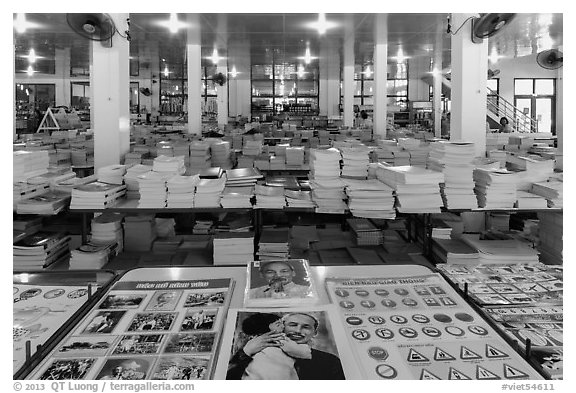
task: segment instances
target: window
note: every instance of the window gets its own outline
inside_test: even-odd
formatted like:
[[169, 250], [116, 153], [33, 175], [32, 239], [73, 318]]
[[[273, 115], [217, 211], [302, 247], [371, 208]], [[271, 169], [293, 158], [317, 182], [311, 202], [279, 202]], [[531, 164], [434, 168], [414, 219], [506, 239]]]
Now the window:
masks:
[[28, 133], [36, 131], [47, 108], [55, 106], [55, 84], [24, 84], [16, 83], [16, 90], [15, 102], [16, 114], [16, 129], [18, 133], [23, 132]]
[[555, 79], [530, 79], [520, 78], [514, 80], [514, 104], [518, 110], [522, 113], [517, 115], [515, 120], [518, 128], [526, 127], [530, 127], [530, 119], [534, 120], [537, 127], [537, 132], [550, 132], [555, 134], [556, 88], [555, 83]]
[[487, 79], [487, 99], [488, 109], [497, 114], [499, 113], [499, 79], [497, 78]]

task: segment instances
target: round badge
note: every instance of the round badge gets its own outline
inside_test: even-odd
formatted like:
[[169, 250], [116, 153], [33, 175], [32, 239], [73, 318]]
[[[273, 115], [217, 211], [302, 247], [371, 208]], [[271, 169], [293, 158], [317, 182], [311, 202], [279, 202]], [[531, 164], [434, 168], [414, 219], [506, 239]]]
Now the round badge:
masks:
[[430, 322], [429, 318], [424, 315], [420, 314], [416, 314], [412, 316], [412, 318], [415, 322], [420, 323], [426, 323]]
[[469, 314], [461, 312], [460, 313], [456, 313], [455, 316], [458, 319], [465, 322], [470, 322], [474, 321], [474, 317]]
[[398, 324], [403, 324], [407, 323], [407, 319], [403, 316], [397, 315], [392, 315], [391, 317], [390, 315], [390, 320], [395, 323]]
[[387, 351], [383, 348], [375, 346], [376, 347], [370, 347], [368, 350], [368, 355], [374, 359], [381, 361], [385, 361], [388, 357], [389, 355]]
[[381, 301], [381, 303], [382, 305], [388, 308], [395, 308], [397, 303], [392, 300], [388, 299], [385, 299]]
[[360, 303], [363, 307], [368, 308], [373, 308], [375, 307], [375, 303], [373, 301], [367, 300], [362, 300]]
[[88, 293], [87, 289], [79, 289], [74, 291], [73, 291], [68, 294], [67, 297], [73, 299], [79, 298], [84, 296]]
[[441, 331], [438, 329], [433, 327], [427, 326], [428, 327], [423, 327], [422, 330], [423, 333], [430, 337], [440, 337], [441, 335]]
[[455, 326], [449, 326], [445, 328], [446, 332], [454, 336], [462, 336], [464, 335], [464, 331], [460, 328]]
[[407, 338], [414, 338], [418, 336], [418, 335], [417, 331], [411, 328], [405, 327], [399, 329], [399, 333], [403, 336]]
[[396, 378], [398, 374], [396, 370], [396, 369], [389, 365], [383, 364], [376, 366], [376, 372], [381, 378], [388, 379], [392, 379]]
[[358, 326], [356, 325], [361, 325], [363, 322], [364, 321], [360, 318], [355, 316], [351, 316], [346, 318], [346, 322], [351, 325]]
[[361, 297], [365, 297], [369, 296], [369, 292], [365, 290], [356, 290], [355, 293], [356, 295]]
[[66, 290], [62, 289], [55, 289], [50, 291], [49, 291], [42, 296], [47, 299], [52, 299], [60, 296], [64, 294]]
[[349, 301], [342, 301], [338, 303], [342, 308], [349, 309], [353, 308], [354, 307], [354, 303]]
[[391, 339], [394, 337], [394, 332], [389, 329], [384, 328], [380, 328], [375, 330], [376, 335], [381, 338], [386, 340]]
[[28, 299], [36, 296], [43, 292], [42, 291], [42, 290], [38, 288], [32, 288], [34, 289], [29, 289], [21, 293], [20, 296], [21, 299]]
[[380, 325], [378, 324], [383, 324], [385, 323], [385, 319], [383, 317], [377, 316], [371, 316], [367, 318], [370, 323]]
[[368, 340], [370, 337], [370, 336], [369, 332], [363, 329], [355, 329], [357, 330], [353, 330], [351, 334], [356, 339], [362, 341]]
[[402, 303], [406, 305], [407, 306], [414, 307], [418, 305], [417, 301], [413, 299], [409, 298], [404, 298], [403, 300], [402, 298]]
[[335, 294], [340, 297], [347, 297], [349, 296], [349, 292], [345, 290], [340, 289], [336, 289], [338, 290], [335, 290]]
[[477, 335], [484, 336], [488, 334], [488, 332], [484, 327], [476, 325], [471, 325], [473, 326], [468, 326], [468, 330], [473, 333]]
[[384, 297], [389, 295], [389, 292], [387, 290], [383, 289], [377, 289], [374, 291], [376, 295], [382, 296]]
[[525, 339], [530, 339], [533, 345], [538, 346], [544, 346], [549, 345], [549, 341], [543, 336], [539, 333], [535, 331], [532, 331], [523, 329], [518, 331], [518, 335], [525, 341], [527, 340]]
[[18, 294], [19, 289], [17, 287], [13, 287], [13, 294], [14, 296], [17, 292]]
[[433, 315], [434, 319], [438, 321], [439, 322], [448, 323], [452, 322], [452, 318], [449, 316], [445, 314], [438, 313]]
[[409, 293], [409, 291], [403, 288], [397, 288], [393, 290], [395, 293], [401, 296], [407, 296]]

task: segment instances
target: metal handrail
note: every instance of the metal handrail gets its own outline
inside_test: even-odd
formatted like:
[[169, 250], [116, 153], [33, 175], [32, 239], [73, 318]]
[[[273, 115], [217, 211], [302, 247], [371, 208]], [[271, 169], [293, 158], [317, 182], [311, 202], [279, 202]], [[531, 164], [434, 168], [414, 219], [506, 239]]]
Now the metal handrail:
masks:
[[517, 132], [538, 132], [538, 122], [525, 114], [508, 101], [491, 89], [487, 88], [489, 95], [496, 98], [496, 103], [491, 100], [491, 97], [487, 97], [487, 109], [499, 118], [505, 117], [512, 126], [513, 130]]

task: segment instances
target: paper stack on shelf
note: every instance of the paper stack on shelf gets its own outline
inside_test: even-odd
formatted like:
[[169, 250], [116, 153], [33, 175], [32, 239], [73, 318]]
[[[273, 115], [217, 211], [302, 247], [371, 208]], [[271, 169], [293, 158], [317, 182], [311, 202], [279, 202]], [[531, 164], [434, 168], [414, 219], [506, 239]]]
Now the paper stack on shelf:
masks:
[[230, 142], [224, 141], [218, 140], [220, 141], [213, 141], [210, 146], [211, 150], [212, 160], [212, 167], [220, 167], [223, 169], [231, 169], [232, 167], [230, 144]]
[[244, 265], [248, 262], [254, 259], [254, 232], [222, 232], [215, 234], [213, 242], [213, 261], [214, 265]]
[[344, 190], [345, 184], [340, 178], [327, 179], [321, 178], [310, 180], [310, 186], [312, 190], [312, 199], [316, 205], [316, 212], [321, 213], [342, 214], [346, 211], [347, 206], [344, 200], [346, 197]]
[[258, 250], [257, 255], [259, 260], [262, 261], [280, 259], [285, 259], [289, 258], [289, 239], [290, 235], [289, 228], [263, 228], [258, 245]]
[[41, 231], [24, 238], [13, 245], [13, 271], [22, 271], [41, 270], [59, 261], [63, 260], [69, 256], [69, 248], [70, 236], [62, 232], [52, 232]]
[[174, 144], [173, 148], [174, 156], [177, 157], [183, 157], [184, 159], [184, 164], [189, 166], [190, 162], [190, 143], [186, 141], [178, 141]]
[[124, 165], [114, 164], [116, 165], [110, 165], [102, 167], [97, 170], [97, 178], [99, 182], [119, 185], [123, 184], [123, 177], [126, 173], [126, 166]]
[[94, 152], [93, 147], [76, 147], [71, 149], [71, 154], [72, 166], [84, 167], [89, 166], [94, 166]]
[[202, 170], [211, 167], [211, 163], [210, 146], [208, 142], [202, 141], [193, 141], [190, 145], [190, 161], [189, 165], [191, 174], [198, 174]]
[[93, 244], [100, 244], [117, 243], [116, 250], [117, 253], [122, 252], [124, 243], [123, 238], [122, 223], [124, 215], [120, 213], [105, 212], [91, 220], [91, 229], [90, 242]]
[[242, 154], [245, 156], [257, 156], [262, 153], [263, 141], [261, 140], [244, 140], [244, 144], [242, 148]]
[[442, 142], [432, 142], [430, 154], [428, 160], [428, 168], [443, 173], [445, 180], [441, 189], [441, 193], [444, 205], [448, 209], [472, 209], [478, 207], [477, 201], [474, 191], [474, 182], [473, 177], [475, 148], [473, 142], [440, 141]]
[[297, 208], [315, 208], [315, 204], [313, 202], [311, 198], [311, 192], [309, 191], [295, 190], [285, 189], [284, 193], [288, 207]]
[[514, 173], [503, 169], [496, 170], [474, 169], [473, 174], [473, 178], [475, 182], [475, 186], [474, 190], [476, 194], [479, 208], [512, 208], [516, 202], [516, 186]]
[[419, 167], [407, 166], [386, 166], [380, 163], [377, 172], [377, 179], [394, 189], [397, 200], [397, 208], [399, 212], [406, 213], [429, 213], [440, 212], [440, 208], [443, 204], [440, 192], [439, 184], [445, 181], [443, 173]]
[[90, 242], [70, 252], [69, 269], [71, 270], [94, 269], [100, 269], [109, 261], [110, 257], [116, 254], [117, 243], [99, 244], [94, 244]]
[[305, 148], [301, 146], [297, 146], [293, 147], [286, 147], [285, 153], [286, 155], [286, 166], [288, 169], [293, 168], [299, 168], [304, 165], [305, 155]]
[[70, 195], [68, 194], [56, 191], [48, 191], [46, 193], [22, 200], [18, 201], [16, 209], [18, 214], [30, 214], [53, 215], [57, 214], [68, 206], [70, 201]]
[[162, 173], [154, 171], [150, 171], [138, 176], [139, 189], [140, 197], [138, 203], [138, 208], [162, 208], [166, 207], [167, 192], [166, 183], [167, 179], [174, 175], [170, 173]]
[[48, 171], [49, 163], [49, 155], [47, 150], [27, 151], [22, 150], [13, 152], [13, 182], [25, 182], [28, 178], [40, 175]]
[[162, 155], [155, 158], [153, 162], [153, 171], [160, 173], [170, 173], [174, 175], [183, 175], [186, 170], [184, 156], [170, 157]]
[[48, 168], [47, 172], [41, 175], [29, 178], [28, 177], [27, 184], [43, 184], [48, 183], [51, 188], [59, 182], [77, 177], [75, 173], [69, 166], [65, 168]]
[[197, 186], [196, 193], [194, 201], [194, 208], [201, 208], [220, 207], [220, 202], [221, 196], [226, 184], [226, 178], [220, 178], [218, 179], [201, 179]]
[[174, 176], [169, 179], [166, 184], [167, 188], [167, 208], [194, 208], [194, 196], [196, 187], [200, 181], [199, 175], [188, 176], [178, 175], [179, 176]]
[[479, 254], [477, 250], [473, 248], [463, 241], [459, 239], [443, 239], [435, 238], [432, 242], [432, 251], [443, 263], [454, 264], [477, 264], [479, 260]]
[[378, 140], [379, 148], [374, 151], [375, 158], [377, 162], [383, 161], [391, 165], [395, 166], [399, 166], [410, 165], [410, 153], [398, 146], [395, 141]]
[[196, 220], [195, 224], [193, 228], [193, 234], [196, 235], [201, 235], [212, 234], [213, 232], [213, 222], [211, 221], [200, 220]]
[[286, 164], [285, 160], [286, 156], [271, 155], [269, 158], [269, 162], [270, 170], [281, 170], [285, 169]]
[[343, 163], [341, 177], [345, 177], [355, 179], [366, 179], [368, 174], [369, 154], [370, 150], [364, 146], [358, 146], [356, 147], [344, 147], [339, 150], [341, 150]]
[[155, 156], [157, 157], [161, 156], [172, 157], [174, 156], [173, 145], [174, 141], [158, 141], [160, 142], [156, 143]]
[[395, 217], [393, 189], [377, 179], [366, 180], [342, 179], [346, 186], [345, 192], [348, 197], [348, 206], [353, 216], [358, 217], [371, 218], [394, 219]]
[[117, 203], [118, 199], [122, 198], [125, 194], [126, 186], [109, 184], [95, 181], [97, 182], [88, 183], [83, 185], [77, 186], [72, 189], [71, 196], [70, 209], [102, 209], [113, 206]]
[[239, 187], [252, 186], [256, 184], [257, 180], [263, 177], [259, 170], [255, 168], [242, 168], [238, 169], [230, 169], [226, 170], [226, 187]]
[[532, 248], [529, 243], [525, 243], [515, 239], [509, 240], [480, 240], [478, 234], [463, 234], [461, 239], [473, 248], [479, 252], [479, 263], [489, 264], [500, 263], [510, 264], [519, 263], [535, 263], [539, 262], [538, 253], [536, 249]]
[[139, 164], [135, 164], [127, 169], [126, 173], [124, 176], [124, 183], [126, 186], [126, 199], [140, 199], [138, 176], [143, 174], [152, 170], [152, 166]]
[[125, 164], [128, 168], [129, 167], [136, 164], [140, 164], [142, 163], [143, 153], [141, 152], [136, 152], [132, 151], [134, 152], [129, 152], [125, 154], [124, 159], [124, 166]]
[[538, 232], [539, 240], [538, 249], [541, 253], [541, 257], [542, 261], [548, 264], [562, 265], [563, 259], [563, 212], [538, 212], [539, 226]]
[[71, 193], [73, 188], [81, 185], [91, 183], [96, 181], [96, 175], [91, 175], [84, 178], [74, 177], [69, 179], [56, 182], [53, 186], [49, 187], [54, 191], [57, 191], [67, 193], [69, 196]]
[[530, 192], [522, 191], [517, 191], [517, 201], [514, 207], [521, 209], [546, 209], [548, 206], [548, 201], [543, 197], [539, 195]]
[[315, 149], [310, 149], [310, 176], [315, 179], [324, 178], [338, 178], [340, 175], [340, 165], [341, 155], [339, 150], [334, 148], [330, 148], [325, 150]]
[[355, 218], [351, 219], [347, 219], [346, 221], [355, 237], [356, 243], [358, 246], [373, 245], [378, 245], [383, 243], [382, 231], [380, 230], [366, 218]]
[[284, 187], [272, 187], [258, 184], [255, 186], [256, 204], [254, 208], [281, 209], [282, 209], [286, 206], [286, 202], [284, 194]]
[[150, 251], [153, 241], [157, 237], [156, 228], [156, 223], [154, 214], [139, 214], [134, 216], [126, 216], [124, 219], [124, 250], [129, 252]]
[[554, 174], [555, 161], [552, 159], [546, 159], [536, 156], [518, 156], [508, 155], [508, 167], [516, 171], [516, 178], [517, 190], [530, 191], [532, 183], [547, 181], [549, 177]]
[[539, 195], [547, 199], [548, 203], [548, 207], [553, 208], [563, 208], [563, 182], [554, 179], [550, 179], [550, 181], [544, 182], [540, 182], [532, 184], [531, 192], [535, 194]]
[[43, 194], [49, 191], [50, 187], [48, 183], [38, 184], [33, 185], [21, 182], [17, 183], [13, 183], [13, 208], [16, 209], [18, 202], [27, 199]]
[[251, 199], [254, 194], [254, 186], [248, 186], [238, 187], [240, 186], [230, 187], [226, 186], [223, 191], [221, 201], [220, 201], [223, 208], [251, 208], [252, 206]]

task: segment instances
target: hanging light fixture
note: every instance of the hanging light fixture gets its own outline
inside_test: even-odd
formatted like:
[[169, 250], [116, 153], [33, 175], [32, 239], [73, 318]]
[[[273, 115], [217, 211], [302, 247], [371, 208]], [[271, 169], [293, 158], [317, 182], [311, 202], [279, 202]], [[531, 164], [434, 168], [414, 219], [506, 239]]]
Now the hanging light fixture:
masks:
[[304, 58], [304, 60], [306, 64], [310, 64], [311, 60], [311, 55], [309, 46], [307, 46]]
[[504, 56], [499, 56], [496, 50], [496, 48], [497, 47], [493, 46], [490, 54], [488, 58], [491, 64], [493, 64], [497, 63], [500, 58]]
[[221, 58], [219, 57], [217, 48], [214, 48], [213, 51], [212, 55], [210, 59], [211, 59], [213, 63], [217, 65], [219, 61]]
[[27, 29], [32, 28], [37, 28], [42, 26], [39, 24], [27, 21], [26, 18], [25, 13], [18, 13], [15, 20], [14, 21], [14, 29], [15, 27], [17, 33], [21, 34], [25, 32], [26, 32]]
[[32, 66], [33, 65], [29, 65], [27, 69], [27, 74], [28, 76], [32, 76], [34, 73], [35, 72]]
[[229, 72], [232, 77], [232, 78], [236, 78], [238, 74], [238, 73], [236, 69], [235, 65], [233, 65], [231, 72]]
[[171, 13], [168, 21], [161, 21], [156, 23], [169, 29], [170, 32], [174, 34], [178, 32], [178, 30], [182, 28], [186, 28], [189, 24], [179, 21], [176, 13]]
[[304, 66], [301, 63], [298, 67], [298, 74], [297, 74], [299, 78], [303, 78], [305, 74]]
[[365, 70], [364, 72], [364, 76], [365, 74], [366, 78], [371, 78], [373, 74], [372, 70], [370, 69], [370, 65], [367, 65]]
[[167, 65], [166, 64], [163, 72], [163, 73], [165, 77], [168, 77], [169, 75], [169, 70]]
[[402, 63], [409, 58], [405, 56], [401, 47], [399, 47], [397, 55], [395, 58], [396, 58], [397, 63]]
[[309, 23], [308, 26], [317, 30], [320, 35], [322, 35], [326, 33], [327, 29], [332, 28], [338, 26], [338, 24], [334, 22], [327, 21], [325, 13], [319, 13], [317, 21]]

